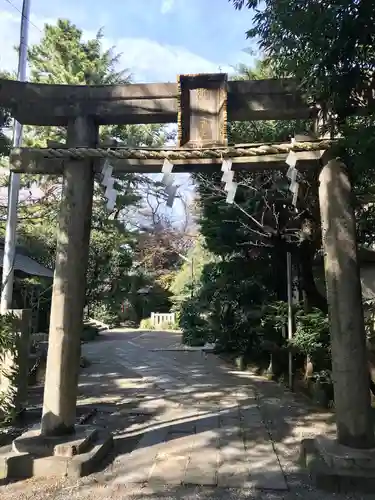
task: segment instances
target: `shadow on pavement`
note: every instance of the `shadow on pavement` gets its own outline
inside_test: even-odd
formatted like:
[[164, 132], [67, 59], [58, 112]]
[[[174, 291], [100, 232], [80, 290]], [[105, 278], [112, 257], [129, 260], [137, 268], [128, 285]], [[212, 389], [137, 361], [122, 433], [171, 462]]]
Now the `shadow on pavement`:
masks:
[[[155, 381], [151, 382], [135, 370], [127, 368], [116, 359], [111, 343], [120, 343], [126, 348], [127, 340], [137, 342], [149, 353], [154, 346], [146, 344], [156, 332], [127, 332], [123, 334], [110, 332], [100, 336], [100, 341], [95, 341], [97, 357], [93, 356], [91, 365], [81, 371], [78, 400], [78, 416], [96, 410], [89, 423], [108, 428], [115, 437], [115, 447], [96, 473], [74, 484], [75, 498], [83, 499], [95, 496], [126, 498], [126, 490], [133, 486], [141, 489], [132, 495], [132, 499], [172, 498], [201, 499], [217, 498], [294, 499], [291, 491], [256, 491], [263, 487], [267, 479], [271, 485], [280, 482], [280, 470], [275, 470], [275, 456], [289, 487], [311, 498], [304, 472], [299, 469], [298, 459], [300, 439], [334, 431], [334, 418], [332, 413], [318, 410], [277, 384], [245, 372], [237, 372], [212, 354], [204, 357], [200, 352], [155, 352], [167, 372], [171, 369], [175, 380], [170, 389], [161, 389]], [[240, 490], [208, 485], [204, 487], [184, 485], [172, 476], [166, 487], [165, 478], [169, 470], [160, 475], [154, 469], [151, 482], [147, 480], [140, 483], [114, 484], [114, 480], [122, 475], [135, 474], [149, 466], [150, 457], [159, 455], [161, 443], [168, 443], [176, 467], [182, 467], [181, 458], [189, 455], [193, 440], [197, 439], [201, 457], [205, 459], [209, 450], [225, 449], [226, 431], [233, 438], [231, 419], [241, 421], [238, 406], [255, 406], [259, 411], [261, 424], [251, 426], [248, 435], [239, 435], [252, 459], [251, 477], [248, 486], [245, 480]], [[226, 457], [227, 467], [237, 469], [238, 457], [235, 451]], [[160, 342], [164, 347], [177, 340], [179, 336], [164, 333]], [[31, 388], [34, 400], [42, 395], [41, 388]], [[266, 446], [272, 446], [274, 452], [267, 460]], [[33, 498], [33, 488], [37, 488], [38, 480], [24, 499]], [[103, 351], [101, 346], [106, 345], [106, 359], [101, 359]], [[33, 412], [41, 411], [37, 404]], [[56, 495], [44, 498], [61, 498]], [[139, 363], [134, 359], [134, 368]]]

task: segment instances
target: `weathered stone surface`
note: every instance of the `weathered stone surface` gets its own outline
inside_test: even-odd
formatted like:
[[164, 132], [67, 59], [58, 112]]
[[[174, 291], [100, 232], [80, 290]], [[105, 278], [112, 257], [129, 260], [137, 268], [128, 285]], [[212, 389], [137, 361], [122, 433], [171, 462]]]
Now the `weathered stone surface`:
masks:
[[[89, 159], [78, 162], [67, 161], [65, 165], [62, 200], [60, 206], [59, 226], [57, 238], [56, 258], [52, 297], [49, 338], [41, 429], [42, 433], [47, 436], [63, 434], [75, 429], [77, 388], [80, 358], [80, 337], [76, 333], [82, 330], [83, 311], [85, 299], [86, 273], [88, 260], [88, 250], [91, 222], [94, 175], [92, 163]], [[73, 147], [94, 147], [97, 143], [98, 128], [91, 119], [77, 118], [68, 125], [68, 144]]]
[[[104, 430], [91, 434], [95, 439], [91, 444], [90, 448], [83, 453], [73, 456], [36, 456], [29, 453], [20, 453], [8, 447], [2, 452], [0, 448], [0, 470], [2, 475], [1, 479], [25, 478], [34, 476], [39, 477], [62, 477], [67, 476], [75, 478], [82, 477], [92, 473], [111, 449], [113, 445], [113, 439], [111, 434]], [[41, 447], [40, 453], [44, 449]]]
[[219, 459], [217, 450], [205, 450], [204, 456], [201, 452], [197, 452], [191, 454], [190, 459], [186, 468], [185, 474], [182, 482], [186, 485], [191, 485], [212, 486], [217, 484], [217, 473], [218, 461]]
[[255, 488], [267, 490], [283, 491], [288, 489], [287, 484], [272, 442], [265, 427], [255, 427], [252, 429], [248, 426], [243, 431], [246, 453], [246, 460], [250, 473], [251, 482]]
[[301, 444], [301, 462], [307, 469], [314, 486], [319, 489], [330, 492], [341, 493], [349, 493], [353, 492], [368, 493], [375, 493], [375, 471], [366, 467], [359, 467], [354, 465], [353, 467], [339, 467], [333, 464], [329, 466], [318, 450], [314, 439], [304, 439]]
[[164, 427], [145, 433], [132, 453], [126, 453], [117, 457], [113, 463], [113, 470], [119, 474], [113, 484], [145, 483], [148, 480], [155, 460], [167, 437], [168, 431], [168, 427]]
[[13, 441], [12, 446], [12, 451], [19, 453], [29, 453], [34, 456], [41, 457], [53, 456], [72, 457], [81, 453], [87, 450], [96, 437], [97, 433], [96, 429], [86, 426], [77, 426], [74, 434], [56, 437], [52, 436], [51, 437], [42, 435], [40, 429], [33, 429], [24, 433]]
[[[12, 114], [21, 124], [40, 125], [53, 125], [66, 126], [71, 119], [81, 114], [95, 117], [98, 124], [116, 124], [149, 123], [168, 123], [175, 122], [177, 118], [177, 84], [172, 83], [119, 85], [111, 86], [94, 86], [66, 85], [64, 89], [59, 85], [44, 85], [0, 79], [0, 107], [12, 108]], [[273, 80], [228, 81], [228, 119], [233, 120], [280, 119], [307, 118], [311, 116], [312, 110], [303, 100], [298, 89], [298, 84], [294, 79]]]
[[68, 461], [67, 472], [67, 476], [77, 478], [87, 476], [96, 470], [98, 466], [105, 458], [111, 450], [114, 444], [112, 435], [108, 431], [102, 430], [97, 433], [95, 441], [92, 448], [90, 450], [73, 457]]
[[375, 475], [375, 448], [366, 450], [350, 448], [341, 444], [336, 440], [320, 435], [315, 438], [315, 447], [328, 466], [349, 469], [357, 468], [373, 470]]
[[75, 435], [76, 439], [65, 443], [57, 444], [54, 448], [54, 456], [72, 457], [86, 452], [97, 436], [97, 430], [93, 428], [80, 429], [76, 427]]
[[188, 463], [188, 457], [184, 456], [169, 456], [165, 458], [157, 458], [150, 472], [148, 483], [151, 487], [161, 485], [181, 485]]
[[5, 480], [8, 478], [26, 478], [32, 476], [32, 460], [29, 454], [25, 453], [20, 454], [12, 451], [11, 446], [9, 446], [0, 448], [0, 480]]
[[224, 429], [222, 429], [220, 441], [220, 446], [219, 463], [217, 475], [217, 484], [221, 487], [245, 487], [249, 482], [249, 469], [246, 458], [246, 452], [243, 441], [240, 436], [240, 428], [234, 428], [232, 432], [226, 433]]
[[[191, 442], [191, 448], [189, 461], [184, 475], [183, 483], [187, 485], [195, 485], [210, 486], [217, 484], [217, 470], [219, 462], [219, 446], [218, 431], [214, 430], [207, 430], [192, 437]], [[201, 452], [204, 448], [204, 453]]]
[[220, 74], [179, 75], [179, 86], [180, 94], [179, 99], [178, 124], [178, 142], [181, 147], [201, 147], [204, 145], [227, 145], [227, 74], [218, 73]]
[[334, 388], [335, 409], [338, 441], [347, 446], [366, 449], [374, 447], [375, 443], [370, 398], [368, 362], [367, 357], [361, 287], [357, 255], [356, 226], [354, 210], [352, 204], [352, 191], [346, 166], [335, 158], [325, 164], [320, 174], [319, 198], [321, 218], [327, 298], [330, 311], [330, 332], [332, 355], [332, 376]]

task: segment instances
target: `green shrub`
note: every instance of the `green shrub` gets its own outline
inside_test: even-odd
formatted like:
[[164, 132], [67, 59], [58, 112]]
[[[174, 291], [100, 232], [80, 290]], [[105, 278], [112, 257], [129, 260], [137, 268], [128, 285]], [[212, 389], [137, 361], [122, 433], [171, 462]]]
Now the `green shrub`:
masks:
[[19, 319], [11, 313], [4, 315], [0, 315], [0, 376], [10, 380], [10, 387], [8, 391], [0, 391], [0, 426], [5, 423], [11, 421], [15, 413], [14, 386], [13, 384], [16, 373], [12, 372], [5, 372], [2, 368], [2, 362], [6, 353], [16, 354], [17, 345], [16, 343], [17, 335], [15, 334], [18, 329], [18, 325]]
[[323, 314], [319, 309], [313, 309], [312, 311], [306, 314], [302, 311], [297, 311], [295, 317], [296, 329], [291, 343], [302, 353], [308, 356], [314, 361], [322, 362], [327, 361], [330, 357], [330, 336], [328, 315]]
[[[163, 322], [158, 326], [158, 330], [167, 330], [165, 331], [172, 330], [176, 330], [179, 328], [177, 324], [173, 322]], [[154, 330], [155, 328], [151, 320], [151, 318], [145, 318], [147, 319], [142, 319], [139, 326], [140, 329]]]
[[177, 324], [174, 322], [162, 322], [159, 327], [160, 330], [176, 330], [179, 328]]
[[145, 318], [147, 319], [142, 319], [139, 326], [140, 329], [153, 330], [154, 328], [153, 324], [151, 320], [151, 318]]
[[140, 327], [139, 323], [133, 320], [128, 319], [124, 321], [122, 321], [122, 327], [131, 329], [135, 329]]
[[[330, 344], [329, 323], [328, 316], [319, 310], [314, 308], [308, 313], [305, 312], [301, 304], [295, 304], [293, 309], [295, 328], [294, 334], [290, 344], [300, 353], [311, 358], [312, 361], [321, 362], [324, 366], [329, 362], [330, 354]], [[288, 320], [288, 306], [286, 302], [277, 301], [266, 305], [265, 312], [262, 321], [262, 325], [265, 332], [264, 339], [272, 340], [272, 329], [274, 332], [274, 341], [282, 344], [283, 340], [280, 336], [281, 331], [287, 328]], [[279, 332], [278, 338], [276, 332]]]
[[81, 334], [81, 341], [86, 342], [94, 340], [99, 334], [99, 329], [96, 325], [87, 324], [86, 326], [85, 324]]
[[90, 306], [90, 317], [99, 321], [107, 325], [111, 328], [119, 325], [120, 323], [119, 309], [118, 305], [107, 302], [102, 302]]
[[185, 344], [193, 346], [203, 346], [208, 341], [210, 329], [207, 319], [202, 316], [199, 306], [199, 303], [194, 298], [187, 300], [181, 304], [180, 323], [180, 327], [183, 333], [182, 342]]

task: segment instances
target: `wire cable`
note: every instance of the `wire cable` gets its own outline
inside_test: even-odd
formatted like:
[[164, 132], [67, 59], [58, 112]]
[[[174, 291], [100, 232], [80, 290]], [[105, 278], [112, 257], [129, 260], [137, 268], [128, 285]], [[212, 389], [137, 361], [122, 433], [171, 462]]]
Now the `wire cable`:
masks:
[[20, 10], [17, 6], [13, 4], [11, 0], [5, 0], [8, 4], [12, 6], [15, 10], [21, 14], [21, 16], [25, 18], [29, 23], [30, 24], [34, 27], [40, 32], [43, 33], [43, 31], [28, 18], [23, 14], [22, 10]]

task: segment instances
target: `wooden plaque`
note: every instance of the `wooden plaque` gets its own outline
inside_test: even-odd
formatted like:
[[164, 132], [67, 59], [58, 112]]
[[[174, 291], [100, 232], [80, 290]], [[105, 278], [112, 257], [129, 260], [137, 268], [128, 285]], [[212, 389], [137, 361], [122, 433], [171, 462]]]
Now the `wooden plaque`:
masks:
[[178, 111], [178, 142], [180, 147], [198, 147], [225, 146], [227, 143], [227, 75], [220, 73], [218, 74], [180, 75], [178, 78], [179, 102]]

